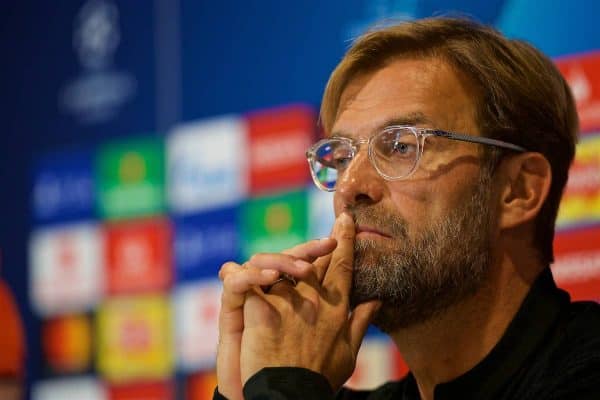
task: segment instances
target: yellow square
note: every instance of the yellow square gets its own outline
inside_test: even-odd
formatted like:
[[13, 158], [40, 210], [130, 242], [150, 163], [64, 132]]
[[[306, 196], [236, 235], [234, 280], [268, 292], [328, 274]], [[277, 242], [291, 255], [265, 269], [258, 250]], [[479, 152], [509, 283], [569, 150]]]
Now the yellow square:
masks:
[[100, 308], [97, 315], [98, 356], [97, 363], [99, 372], [107, 379], [114, 382], [120, 382], [135, 379], [157, 379], [169, 377], [173, 370], [173, 366], [170, 305], [165, 295], [143, 295], [141, 296], [115, 297], [106, 301]]

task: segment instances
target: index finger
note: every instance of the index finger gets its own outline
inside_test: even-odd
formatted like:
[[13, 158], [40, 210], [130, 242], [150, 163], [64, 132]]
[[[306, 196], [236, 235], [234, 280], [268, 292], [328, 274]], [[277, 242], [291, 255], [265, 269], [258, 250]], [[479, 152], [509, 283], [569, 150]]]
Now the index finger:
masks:
[[344, 294], [349, 293], [352, 284], [355, 230], [354, 222], [351, 216], [344, 212], [336, 219], [334, 227], [334, 236], [337, 241], [337, 248], [332, 252], [331, 260], [323, 281], [323, 287], [330, 289], [335, 289]]
[[326, 255], [332, 252], [336, 245], [335, 239], [328, 237], [314, 240], [303, 243], [289, 249], [282, 251], [283, 254], [291, 255], [295, 257], [300, 258], [310, 263], [314, 262], [318, 258]]

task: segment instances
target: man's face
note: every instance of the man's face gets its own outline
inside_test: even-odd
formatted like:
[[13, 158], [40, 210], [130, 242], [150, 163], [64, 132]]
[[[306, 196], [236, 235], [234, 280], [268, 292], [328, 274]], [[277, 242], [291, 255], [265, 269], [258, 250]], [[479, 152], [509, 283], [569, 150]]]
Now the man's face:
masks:
[[[480, 170], [480, 153], [478, 145], [439, 138], [426, 138], [423, 155], [416, 172], [404, 181], [385, 181], [369, 162], [364, 145], [337, 183], [334, 202], [336, 215], [346, 210], [353, 214], [356, 223], [354, 288], [351, 297], [354, 304], [375, 298], [382, 299], [383, 305], [374, 323], [387, 332], [427, 320], [437, 313], [473, 294], [485, 280], [490, 263], [490, 238], [494, 213], [490, 208], [491, 185], [488, 174]], [[444, 62], [436, 59], [397, 60], [374, 72], [354, 78], [342, 93], [338, 115], [332, 130], [332, 135], [343, 135], [358, 139], [369, 138], [388, 125], [408, 124], [470, 134], [479, 135], [475, 120], [474, 97], [466, 81]]]

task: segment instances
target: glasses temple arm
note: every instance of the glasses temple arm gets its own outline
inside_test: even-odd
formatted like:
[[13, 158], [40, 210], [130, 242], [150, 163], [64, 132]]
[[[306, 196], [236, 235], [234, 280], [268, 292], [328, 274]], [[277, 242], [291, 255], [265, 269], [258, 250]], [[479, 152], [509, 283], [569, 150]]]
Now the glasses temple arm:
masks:
[[475, 143], [484, 144], [505, 148], [520, 152], [526, 152], [527, 149], [517, 145], [503, 141], [490, 138], [474, 136], [448, 132], [440, 130], [429, 130], [428, 132], [435, 136], [439, 136], [454, 140], [457, 140]]

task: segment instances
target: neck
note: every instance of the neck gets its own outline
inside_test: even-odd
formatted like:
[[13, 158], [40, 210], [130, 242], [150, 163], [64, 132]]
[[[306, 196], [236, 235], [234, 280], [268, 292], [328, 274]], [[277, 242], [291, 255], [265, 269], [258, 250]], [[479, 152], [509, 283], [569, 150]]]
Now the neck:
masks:
[[433, 399], [434, 388], [438, 384], [453, 380], [471, 369], [485, 357], [499, 341], [517, 312], [537, 276], [544, 266], [530, 259], [524, 262], [522, 268], [518, 268], [508, 257], [504, 257], [501, 262], [495, 265], [490, 272], [490, 276], [485, 285], [472, 297], [448, 309], [429, 321], [394, 332], [391, 336], [401, 353], [416, 380], [422, 399]]

